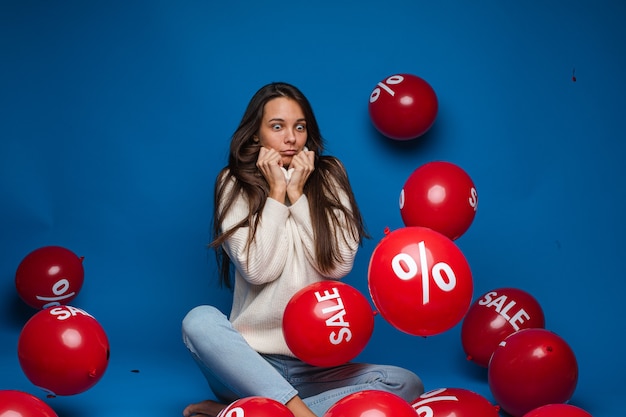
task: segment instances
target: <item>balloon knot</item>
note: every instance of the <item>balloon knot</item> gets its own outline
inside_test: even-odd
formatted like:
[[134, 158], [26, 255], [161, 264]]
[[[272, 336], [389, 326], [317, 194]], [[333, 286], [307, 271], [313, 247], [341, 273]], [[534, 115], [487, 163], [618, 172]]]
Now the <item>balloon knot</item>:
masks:
[[93, 369], [88, 373], [89, 377], [94, 378], [97, 376], [97, 371], [94, 369]]
[[465, 358], [469, 361], [472, 361], [473, 359], [471, 355], [469, 355]]
[[84, 256], [80, 256], [79, 258], [81, 262], [83, 261], [85, 257]]
[[390, 229], [387, 225], [387, 227], [385, 227], [384, 232], [385, 235], [388, 235], [390, 233]]

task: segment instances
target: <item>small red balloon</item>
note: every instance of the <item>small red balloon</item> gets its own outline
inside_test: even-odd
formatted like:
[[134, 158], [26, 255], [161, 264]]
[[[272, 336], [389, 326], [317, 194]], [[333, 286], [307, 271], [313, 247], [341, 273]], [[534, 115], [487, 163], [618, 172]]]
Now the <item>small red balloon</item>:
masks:
[[56, 306], [39, 311], [24, 325], [18, 340], [18, 358], [24, 374], [36, 386], [54, 395], [73, 395], [83, 392], [95, 385], [102, 377], [108, 365], [109, 355], [109, 343], [105, 332], [95, 318], [82, 310], [71, 306]]
[[593, 417], [590, 413], [578, 407], [568, 404], [549, 404], [537, 408], [523, 415], [523, 417]]
[[25, 392], [14, 390], [0, 390], [0, 416], [13, 417], [58, 417], [55, 411], [48, 405], [45, 402], [34, 396]]
[[243, 417], [247, 416], [256, 417], [294, 417], [294, 414], [283, 404], [273, 399], [257, 396], [252, 396], [239, 399], [235, 401], [222, 410], [216, 417]]
[[285, 309], [283, 319], [283, 333], [288, 347], [301, 360], [315, 366], [336, 366], [354, 359], [364, 348], [372, 335], [374, 324], [374, 313], [368, 301], [359, 291], [347, 284], [336, 281], [324, 281], [311, 284], [294, 294]]
[[18, 266], [15, 277], [15, 285], [18, 293], [24, 302], [34, 308], [40, 309], [55, 305], [68, 304], [77, 296], [82, 287], [84, 279], [83, 259], [70, 250], [60, 246], [46, 246], [34, 250], [25, 256]]
[[429, 130], [434, 123], [438, 112], [438, 102], [435, 90], [423, 79], [413, 74], [397, 74], [388, 77], [384, 80], [378, 83], [371, 93], [369, 100], [369, 112], [371, 120], [376, 129], [384, 135], [394, 140], [410, 140], [421, 136]]
[[428, 336], [444, 332], [460, 322], [470, 306], [473, 289], [473, 280], [469, 265], [463, 254], [453, 241], [440, 233], [426, 227], [406, 227], [390, 232], [378, 243], [371, 256], [368, 272], [368, 282], [370, 294], [381, 316], [398, 329], [411, 335]]
[[545, 322], [543, 310], [535, 298], [527, 292], [514, 288], [500, 288], [488, 292], [484, 294], [472, 304], [463, 321], [461, 332], [462, 345], [468, 359], [481, 366], [486, 368], [493, 353], [501, 341], [514, 332], [527, 328], [544, 328]]
[[341, 399], [329, 408], [323, 417], [363, 417], [367, 416], [378, 417], [416, 417], [416, 413], [409, 403], [397, 395], [389, 392], [376, 390], [365, 390], [348, 395]]
[[499, 407], [492, 404], [484, 397], [472, 391], [459, 388], [441, 388], [424, 393], [418, 398], [411, 403], [417, 414], [417, 417], [490, 417], [499, 417]]
[[431, 228], [455, 240], [465, 233], [474, 221], [478, 205], [478, 195], [473, 181], [466, 171], [457, 165], [447, 161], [434, 161], [424, 164], [413, 171], [406, 181], [400, 195], [400, 211], [405, 226], [418, 226]]
[[574, 393], [578, 378], [578, 365], [573, 351], [566, 341], [556, 334], [545, 329], [535, 329], [531, 328], [518, 331], [507, 337], [495, 350], [488, 365], [488, 383], [495, 400], [505, 411], [515, 417], [521, 417], [526, 413], [540, 406], [568, 401]]

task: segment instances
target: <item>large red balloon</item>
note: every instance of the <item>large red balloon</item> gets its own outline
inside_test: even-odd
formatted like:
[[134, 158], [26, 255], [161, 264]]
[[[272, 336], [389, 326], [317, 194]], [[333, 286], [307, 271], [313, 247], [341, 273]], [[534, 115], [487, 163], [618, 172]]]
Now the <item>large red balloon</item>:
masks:
[[377, 417], [416, 417], [416, 413], [409, 403], [397, 395], [389, 392], [376, 390], [366, 390], [351, 394], [337, 401], [334, 405], [330, 407], [323, 417], [364, 417], [368, 416]]
[[428, 336], [440, 333], [449, 329], [461, 321], [471, 303], [473, 288], [473, 280], [469, 265], [459, 248], [447, 237], [433, 230], [422, 227], [404, 227], [389, 233], [378, 243], [371, 256], [368, 273], [369, 289], [372, 298], [381, 316], [398, 329], [411, 335]]
[[411, 403], [417, 414], [417, 417], [499, 417], [499, 407], [492, 404], [484, 397], [470, 390], [458, 388], [443, 388], [434, 390], [425, 393]]
[[578, 377], [578, 365], [573, 351], [566, 341], [556, 334], [545, 329], [523, 329], [512, 334], [503, 341], [493, 353], [488, 368], [488, 383], [495, 400], [503, 409], [514, 417], [520, 417], [532, 410], [544, 405], [556, 403], [564, 403], [570, 399], [576, 388]]
[[593, 417], [591, 414], [580, 408], [569, 404], [549, 404], [537, 408], [523, 415], [523, 417]]
[[293, 417], [294, 415], [286, 406], [279, 402], [269, 398], [257, 396], [240, 398], [229, 405], [219, 413], [217, 417]]
[[39, 309], [55, 305], [68, 304], [77, 296], [82, 287], [84, 279], [83, 259], [68, 249], [58, 246], [45, 246], [34, 250], [25, 256], [18, 266], [15, 277], [15, 283], [17, 291], [22, 300], [32, 307]]
[[336, 281], [322, 281], [303, 288], [292, 297], [285, 309], [283, 319], [283, 331], [287, 345], [294, 354], [303, 361], [316, 366], [336, 366], [350, 361], [362, 351], [372, 335], [374, 323], [374, 313], [367, 299], [357, 290], [347, 284]]
[[23, 371], [27, 378], [35, 385], [54, 395], [74, 395], [89, 389], [101, 379], [108, 365], [109, 355], [109, 344], [106, 333], [96, 319], [81, 309], [70, 306], [56, 306], [39, 311], [24, 325], [18, 340], [18, 358]]
[[457, 165], [447, 161], [434, 161], [425, 164], [414, 170], [406, 181], [400, 195], [399, 205], [402, 218], [405, 226], [417, 226], [428, 227], [445, 235], [454, 241], [465, 233], [473, 222], [475, 217], [478, 205], [478, 195], [473, 181], [466, 171]]
[[25, 392], [14, 390], [0, 390], [0, 416], [13, 417], [58, 417], [55, 411], [48, 405], [45, 402], [34, 396]]
[[493, 353], [501, 341], [514, 332], [527, 328], [544, 328], [545, 322], [543, 310], [535, 298], [527, 292], [514, 288], [500, 288], [488, 292], [484, 294], [472, 304], [463, 321], [461, 332], [462, 345], [468, 359], [481, 366], [486, 368]]
[[369, 112], [372, 123], [383, 135], [396, 140], [408, 140], [416, 138], [427, 132], [434, 123], [438, 110], [438, 101], [435, 91], [426, 81], [419, 77], [411, 74], [397, 74], [388, 77], [384, 80], [378, 83], [371, 93], [369, 101]]

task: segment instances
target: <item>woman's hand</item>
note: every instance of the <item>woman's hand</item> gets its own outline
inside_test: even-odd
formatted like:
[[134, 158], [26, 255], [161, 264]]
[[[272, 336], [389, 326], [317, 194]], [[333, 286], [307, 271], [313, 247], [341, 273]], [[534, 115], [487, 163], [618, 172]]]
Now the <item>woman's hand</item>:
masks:
[[315, 168], [314, 161], [315, 163], [315, 154], [313, 151], [303, 150], [295, 155], [292, 159], [289, 169], [291, 172], [291, 176], [287, 184], [286, 192], [289, 199], [292, 203], [298, 200], [298, 199], [303, 193], [304, 185]]
[[286, 195], [287, 185], [287, 181], [282, 166], [283, 165], [281, 155], [275, 150], [263, 147], [261, 147], [259, 153], [256, 165], [268, 183], [270, 188], [269, 195], [272, 198], [284, 204]]

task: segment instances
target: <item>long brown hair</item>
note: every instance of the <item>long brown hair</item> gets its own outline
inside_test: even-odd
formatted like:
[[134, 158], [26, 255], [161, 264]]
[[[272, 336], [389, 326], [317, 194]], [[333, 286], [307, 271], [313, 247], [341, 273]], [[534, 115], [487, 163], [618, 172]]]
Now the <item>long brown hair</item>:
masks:
[[[347, 232], [361, 244], [368, 235], [345, 169], [339, 160], [333, 156], [323, 155], [324, 141], [309, 101], [298, 88], [286, 83], [278, 82], [266, 85], [257, 91], [250, 101], [236, 130], [231, 139], [228, 164], [217, 176], [214, 195], [214, 211], [212, 224], [213, 240], [210, 245], [216, 252], [221, 284], [230, 288], [231, 261], [222, 245], [239, 227], [250, 227], [248, 246], [253, 241], [262, 211], [269, 194], [269, 185], [256, 166], [260, 145], [252, 138], [257, 134], [260, 127], [266, 103], [275, 98], [284, 97], [294, 100], [299, 104], [304, 114], [307, 125], [307, 148], [315, 153], [315, 167], [304, 188], [304, 193], [308, 199], [315, 236], [315, 249], [317, 261], [323, 271], [330, 271], [341, 258], [335, 238], [325, 239], [324, 236], [335, 236], [339, 229], [341, 216], [345, 218], [350, 227]], [[241, 193], [245, 195], [249, 204], [249, 215], [229, 230], [221, 230], [221, 225], [227, 212]], [[345, 192], [350, 202], [350, 207], [345, 207], [340, 201], [340, 192]]]

